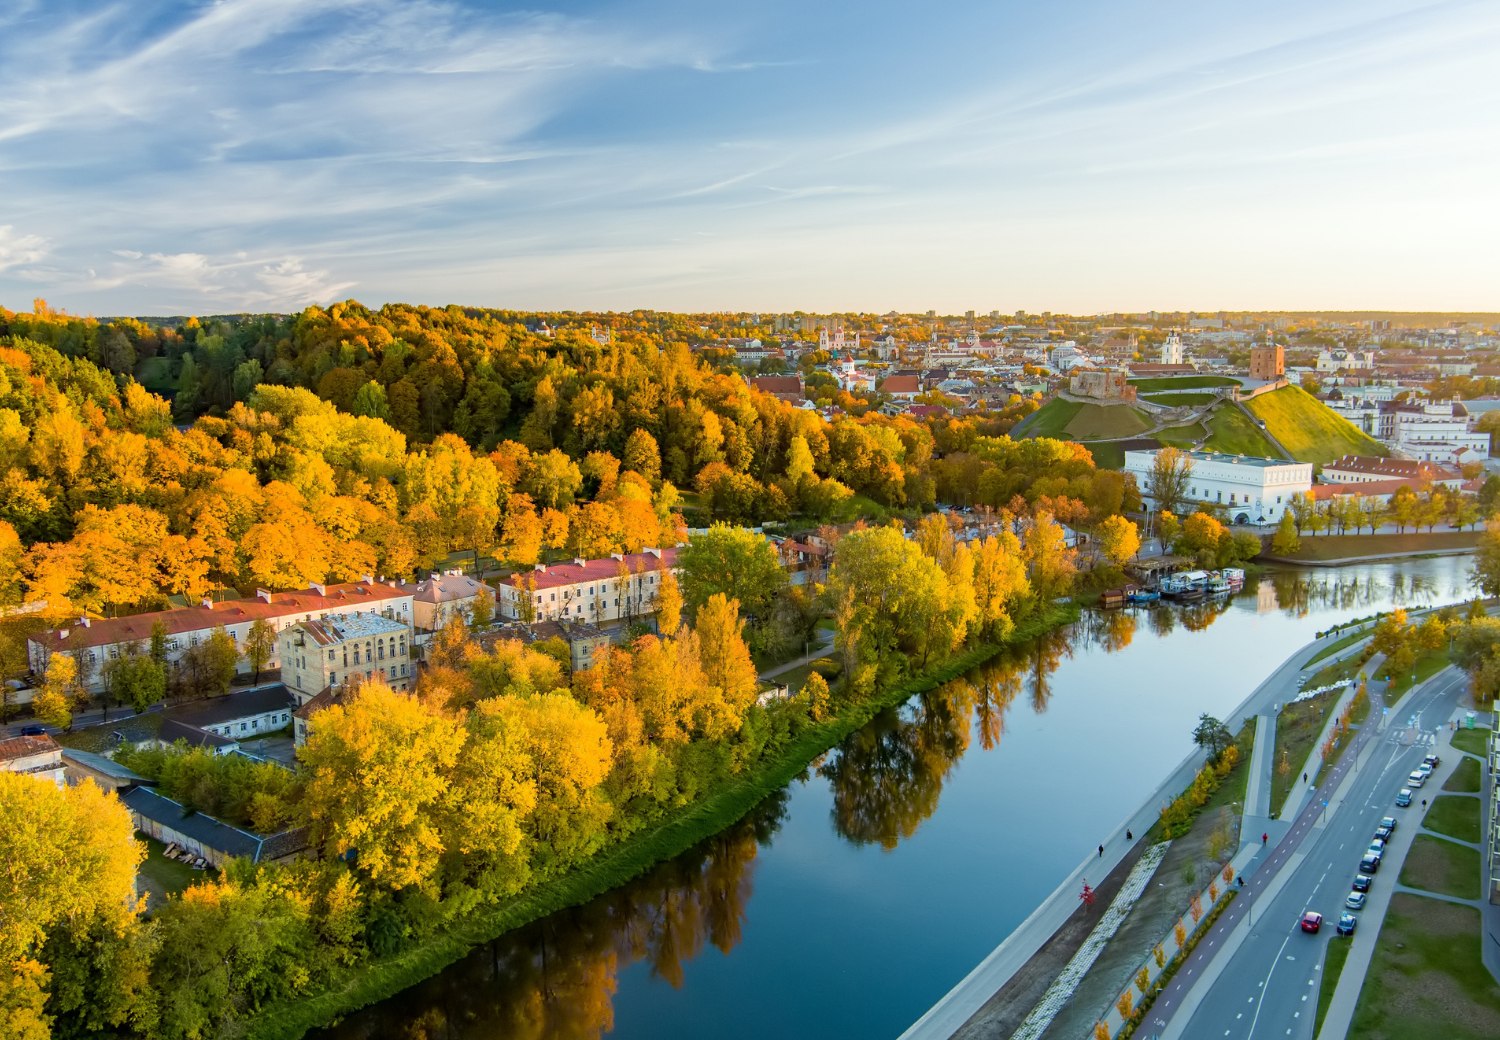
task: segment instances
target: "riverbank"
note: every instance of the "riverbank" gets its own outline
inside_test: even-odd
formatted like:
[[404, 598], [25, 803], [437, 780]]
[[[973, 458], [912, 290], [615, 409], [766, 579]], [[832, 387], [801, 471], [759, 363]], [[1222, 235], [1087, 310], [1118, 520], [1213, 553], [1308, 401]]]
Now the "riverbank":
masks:
[[1351, 563], [1429, 556], [1460, 555], [1474, 552], [1482, 531], [1445, 531], [1432, 533], [1373, 534], [1305, 536], [1297, 552], [1283, 555], [1262, 555], [1259, 559], [1263, 561], [1319, 567], [1336, 566]]
[[1019, 626], [1007, 642], [976, 644], [926, 672], [862, 702], [847, 707], [835, 717], [805, 729], [783, 751], [731, 785], [688, 808], [655, 829], [638, 834], [599, 855], [585, 867], [541, 885], [502, 906], [477, 909], [461, 922], [451, 922], [446, 930], [391, 957], [350, 968], [321, 994], [264, 1007], [225, 1036], [250, 1040], [295, 1040], [348, 1014], [388, 998], [440, 972], [482, 944], [546, 916], [583, 903], [628, 882], [740, 821], [767, 797], [797, 778], [810, 764], [882, 712], [986, 662], [1007, 648], [1076, 621], [1080, 612], [1076, 604], [1059, 604]]

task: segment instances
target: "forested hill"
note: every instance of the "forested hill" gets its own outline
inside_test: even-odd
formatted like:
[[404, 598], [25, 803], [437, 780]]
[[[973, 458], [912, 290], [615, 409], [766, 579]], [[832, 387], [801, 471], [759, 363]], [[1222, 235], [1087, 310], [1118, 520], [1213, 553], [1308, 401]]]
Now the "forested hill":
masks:
[[1125, 491], [1118, 474], [1096, 474], [1087, 453], [1069, 444], [990, 437], [984, 420], [949, 418], [926, 424], [868, 413], [855, 400], [832, 422], [751, 390], [740, 376], [717, 371], [688, 352], [687, 339], [749, 332], [727, 316], [705, 333], [697, 316], [615, 315], [595, 338], [586, 320], [551, 315], [555, 336], [533, 334], [519, 315], [392, 305], [375, 311], [350, 302], [288, 317], [253, 317], [237, 324], [154, 326], [128, 319], [104, 323], [49, 313], [0, 313], [0, 600], [45, 599], [54, 606], [103, 611], [151, 605], [167, 593], [195, 597], [215, 587], [291, 587], [376, 573], [400, 577], [466, 549], [524, 567], [549, 549], [592, 557], [676, 540], [685, 503], [700, 520], [834, 519], [885, 509], [921, 509], [941, 500], [1047, 510], [1067, 522], [1090, 522], [1119, 511]]

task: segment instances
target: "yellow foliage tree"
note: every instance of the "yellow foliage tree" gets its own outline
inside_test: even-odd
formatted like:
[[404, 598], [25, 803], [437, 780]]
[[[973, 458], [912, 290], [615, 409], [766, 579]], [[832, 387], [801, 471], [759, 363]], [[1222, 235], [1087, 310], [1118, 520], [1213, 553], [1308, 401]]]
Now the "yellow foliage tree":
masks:
[[315, 840], [328, 854], [340, 856], [354, 850], [357, 870], [376, 884], [391, 889], [432, 886], [438, 858], [444, 850], [437, 811], [448, 796], [450, 775], [466, 742], [463, 727], [424, 702], [394, 692], [382, 682], [374, 681], [362, 685], [345, 704], [330, 706], [312, 717], [309, 738], [299, 753], [307, 778], [303, 806]]

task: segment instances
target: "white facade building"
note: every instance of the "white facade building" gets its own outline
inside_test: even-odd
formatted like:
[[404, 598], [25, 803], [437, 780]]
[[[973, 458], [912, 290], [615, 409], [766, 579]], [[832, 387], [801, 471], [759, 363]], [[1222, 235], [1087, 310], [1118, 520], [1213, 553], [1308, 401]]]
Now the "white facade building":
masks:
[[496, 613], [504, 620], [536, 621], [554, 619], [585, 621], [596, 624], [647, 615], [655, 610], [662, 570], [677, 572], [675, 548], [649, 549], [642, 552], [586, 561], [579, 559], [563, 564], [537, 565], [531, 572], [520, 571], [499, 580]]
[[1166, 365], [1179, 365], [1184, 364], [1184, 346], [1180, 336], [1176, 331], [1171, 331], [1163, 343], [1160, 350], [1160, 363]]
[[1391, 445], [1396, 451], [1411, 459], [1449, 465], [1486, 457], [1490, 447], [1488, 434], [1469, 430], [1469, 415], [1462, 404], [1450, 402], [1436, 402], [1423, 405], [1420, 411], [1404, 407], [1395, 412]]
[[[1186, 453], [1192, 462], [1187, 491], [1188, 501], [1223, 507], [1232, 523], [1277, 522], [1294, 497], [1307, 492], [1312, 486], [1313, 464], [1197, 451]], [[1145, 499], [1151, 500], [1149, 486], [1152, 469], [1158, 450], [1125, 451], [1124, 471], [1134, 475]]]

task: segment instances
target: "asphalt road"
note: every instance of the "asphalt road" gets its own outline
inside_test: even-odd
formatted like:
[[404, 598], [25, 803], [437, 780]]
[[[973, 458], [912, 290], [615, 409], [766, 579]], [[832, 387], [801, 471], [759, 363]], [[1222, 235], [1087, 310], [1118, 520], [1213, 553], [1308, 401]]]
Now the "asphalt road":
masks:
[[[1454, 711], [1465, 678], [1452, 668], [1425, 684], [1390, 713], [1372, 744], [1363, 750], [1348, 786], [1324, 808], [1318, 801], [1282, 840], [1286, 854], [1275, 876], [1259, 879], [1265, 886], [1247, 910], [1246, 921], [1225, 943], [1223, 964], [1204, 976], [1199, 1002], [1182, 1029], [1177, 1022], [1168, 1034], [1231, 1040], [1255, 1038], [1312, 1038], [1322, 971], [1329, 942], [1347, 942], [1334, 930], [1361, 858], [1383, 816], [1394, 816], [1399, 824], [1374, 880], [1354, 941], [1372, 944], [1413, 833], [1423, 797], [1431, 798], [1457, 758], [1450, 752], [1429, 784], [1414, 792], [1414, 814], [1394, 806], [1394, 798], [1425, 755], [1432, 752]], [[1299, 918], [1309, 908], [1325, 915], [1320, 934], [1302, 933]]]

